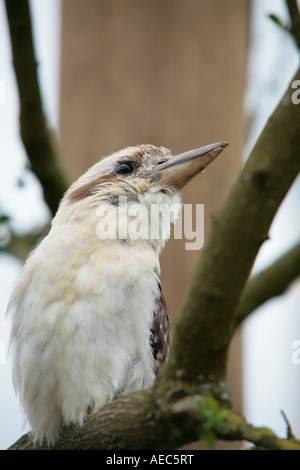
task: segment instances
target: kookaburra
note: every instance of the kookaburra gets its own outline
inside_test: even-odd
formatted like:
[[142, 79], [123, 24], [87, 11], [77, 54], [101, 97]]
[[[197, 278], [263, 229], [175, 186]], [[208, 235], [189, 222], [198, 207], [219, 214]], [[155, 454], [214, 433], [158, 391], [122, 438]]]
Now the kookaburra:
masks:
[[[32, 253], [25, 264], [8, 306], [12, 319], [10, 346], [13, 356], [13, 382], [29, 424], [37, 440], [53, 443], [63, 425], [82, 422], [88, 414], [100, 410], [106, 402], [118, 396], [152, 386], [156, 375], [157, 361], [161, 363], [167, 359], [169, 347], [169, 320], [160, 284], [159, 254], [170, 234], [170, 226], [181, 208], [180, 189], [217, 157], [228, 143], [220, 142], [174, 156], [166, 148], [147, 145], [129, 147], [102, 159], [92, 167], [72, 185], [63, 197], [49, 233]], [[147, 209], [139, 220], [140, 229], [148, 223], [151, 205], [177, 206], [172, 217], [155, 218], [155, 223], [160, 225], [159, 236], [153, 237], [147, 224], [148, 237], [133, 236], [127, 229], [129, 220], [135, 220], [129, 209], [135, 204]], [[106, 220], [108, 237], [98, 230], [101, 221]], [[116, 236], [109, 236], [113, 224]]]

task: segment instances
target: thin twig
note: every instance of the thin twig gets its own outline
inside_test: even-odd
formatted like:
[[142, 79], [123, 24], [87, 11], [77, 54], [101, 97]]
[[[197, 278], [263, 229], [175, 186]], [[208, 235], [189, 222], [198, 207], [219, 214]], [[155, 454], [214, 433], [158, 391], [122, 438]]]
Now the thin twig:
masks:
[[280, 410], [281, 413], [286, 424], [287, 428], [287, 438], [290, 439], [295, 439], [295, 436], [293, 432], [290, 424], [284, 411], [282, 410]]
[[20, 100], [20, 119], [21, 135], [31, 166], [31, 170], [36, 174], [43, 188], [45, 200], [54, 216], [60, 200], [68, 186], [64, 172], [61, 165], [61, 158], [51, 131], [48, 127], [42, 104], [42, 100], [37, 75], [37, 61], [35, 57], [33, 42], [31, 20], [28, 0], [6, 0], [5, 2], [10, 32], [14, 65]]
[[300, 274], [300, 243], [299, 243], [281, 257], [270, 266], [249, 280], [246, 285], [238, 305], [236, 312], [236, 326], [240, 325], [243, 320], [265, 302], [274, 297], [281, 295]]

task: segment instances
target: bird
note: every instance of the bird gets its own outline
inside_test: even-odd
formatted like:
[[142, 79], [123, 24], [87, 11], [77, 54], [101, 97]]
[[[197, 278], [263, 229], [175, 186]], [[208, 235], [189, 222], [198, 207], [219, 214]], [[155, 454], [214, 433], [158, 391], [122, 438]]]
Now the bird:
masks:
[[[107, 402], [117, 397], [152, 386], [159, 368], [169, 357], [170, 327], [167, 307], [161, 287], [159, 255], [169, 237], [171, 228], [182, 208], [181, 189], [217, 157], [228, 144], [223, 141], [173, 156], [169, 149], [149, 144], [135, 145], [103, 157], [74, 182], [62, 197], [48, 234], [30, 254], [13, 289], [7, 310], [11, 318], [9, 349], [12, 356], [12, 380], [22, 408], [36, 442], [54, 444], [64, 426], [75, 424], [81, 425], [89, 414], [99, 412]], [[153, 236], [149, 226], [149, 214], [152, 206], [173, 207], [172, 213], [154, 219], [160, 235]], [[136, 236], [128, 230], [130, 224], [144, 230], [146, 236]], [[137, 221], [138, 208], [141, 214]]]

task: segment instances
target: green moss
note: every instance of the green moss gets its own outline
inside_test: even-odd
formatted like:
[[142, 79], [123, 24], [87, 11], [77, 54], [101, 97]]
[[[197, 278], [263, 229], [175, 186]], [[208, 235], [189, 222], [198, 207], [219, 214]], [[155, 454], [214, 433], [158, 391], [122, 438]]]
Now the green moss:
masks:
[[199, 421], [201, 422], [201, 426], [199, 438], [203, 441], [208, 448], [214, 447], [215, 441], [217, 437], [216, 433], [216, 429], [223, 424], [225, 419], [227, 418], [230, 413], [228, 409], [221, 407], [216, 399], [212, 395], [208, 395], [205, 400], [206, 406], [201, 405], [201, 408], [199, 408]]

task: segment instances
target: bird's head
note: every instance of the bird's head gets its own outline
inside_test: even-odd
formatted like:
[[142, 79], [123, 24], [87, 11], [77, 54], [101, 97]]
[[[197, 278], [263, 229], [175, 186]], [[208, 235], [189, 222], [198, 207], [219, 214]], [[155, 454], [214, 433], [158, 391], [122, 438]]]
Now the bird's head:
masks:
[[222, 151], [228, 144], [223, 141], [174, 156], [168, 149], [148, 144], [128, 147], [102, 159], [94, 165], [72, 185], [64, 197], [57, 215], [54, 221], [81, 220], [100, 206], [110, 207], [115, 210], [126, 201], [127, 205], [139, 204], [149, 208], [154, 204], [165, 204], [171, 206], [180, 206], [180, 196], [179, 191], [197, 174], [206, 168]]

